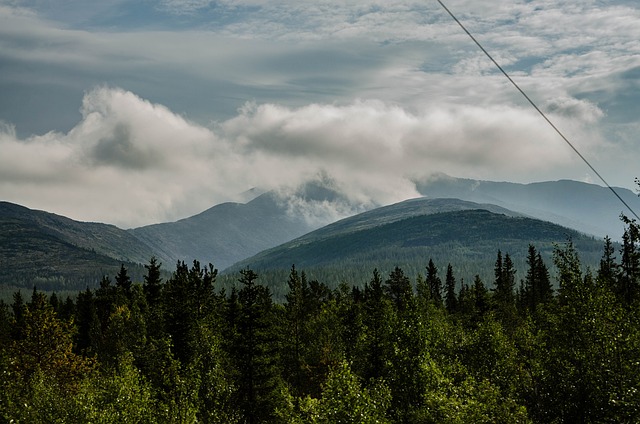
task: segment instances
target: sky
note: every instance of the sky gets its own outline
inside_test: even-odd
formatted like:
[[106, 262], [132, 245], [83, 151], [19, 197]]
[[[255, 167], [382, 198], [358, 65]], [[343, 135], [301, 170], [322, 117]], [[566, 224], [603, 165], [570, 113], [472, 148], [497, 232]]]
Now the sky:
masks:
[[[322, 0], [100, 0], [0, 0], [0, 199], [86, 221], [106, 222], [127, 228], [188, 217], [221, 202], [239, 200], [249, 188], [289, 190], [320, 177], [342, 192], [352, 205], [363, 208], [387, 204], [418, 196], [414, 182], [441, 172], [456, 177], [525, 183], [561, 179], [603, 183], [528, 103], [435, 0], [412, 1]], [[455, 15], [582, 154], [611, 185], [634, 189], [640, 146], [640, 5], [634, 0], [442, 0]]]

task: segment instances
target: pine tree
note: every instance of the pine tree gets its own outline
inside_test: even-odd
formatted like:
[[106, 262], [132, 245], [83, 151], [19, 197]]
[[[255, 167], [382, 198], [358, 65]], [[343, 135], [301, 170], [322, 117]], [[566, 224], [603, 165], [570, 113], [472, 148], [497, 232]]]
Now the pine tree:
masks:
[[446, 289], [445, 304], [446, 308], [449, 313], [453, 313], [457, 311], [458, 307], [458, 300], [456, 296], [456, 282], [455, 278], [453, 274], [453, 268], [451, 264], [448, 264], [445, 282]]
[[145, 266], [147, 272], [144, 277], [143, 290], [149, 306], [153, 308], [160, 302], [162, 286], [161, 269], [162, 264], [158, 262], [154, 255]]
[[384, 292], [381, 277], [377, 269], [374, 269], [372, 279], [365, 285], [364, 292], [363, 317], [363, 345], [358, 356], [357, 361], [363, 363], [358, 368], [363, 370], [360, 374], [367, 380], [380, 378], [385, 375], [386, 369], [386, 361], [389, 355], [390, 343], [390, 313], [391, 305], [388, 299], [384, 296]]
[[623, 216], [622, 218], [626, 226], [622, 239], [621, 260], [616, 293], [628, 305], [638, 298], [640, 291], [640, 249], [637, 248], [640, 241], [640, 228], [636, 222]]
[[513, 305], [515, 299], [514, 295], [515, 283], [515, 270], [513, 267], [513, 263], [508, 253], [505, 256], [503, 261], [500, 249], [498, 251], [497, 258], [494, 270], [495, 275], [494, 288], [496, 303], [504, 305]]
[[284, 341], [285, 347], [283, 351], [283, 363], [288, 380], [294, 389], [296, 395], [301, 396], [304, 392], [304, 382], [306, 375], [305, 369], [308, 369], [305, 365], [306, 348], [308, 344], [308, 305], [309, 291], [304, 271], [301, 276], [296, 271], [295, 266], [292, 266], [289, 276], [288, 283], [289, 290], [285, 297], [285, 316]]
[[241, 276], [239, 280], [242, 287], [238, 293], [238, 300], [240, 308], [238, 317], [236, 338], [232, 343], [230, 354], [235, 363], [236, 381], [238, 385], [235, 395], [235, 403], [243, 415], [246, 423], [252, 424], [273, 421], [275, 411], [279, 406], [280, 372], [277, 368], [277, 340], [274, 325], [273, 305], [268, 288], [257, 283], [257, 274], [250, 269], [240, 270]]
[[78, 293], [76, 312], [76, 322], [78, 327], [78, 331], [75, 338], [76, 351], [86, 356], [90, 356], [98, 353], [101, 339], [101, 329], [95, 301], [92, 291], [88, 287], [85, 291]]
[[399, 267], [395, 267], [394, 271], [389, 274], [389, 278], [385, 282], [384, 288], [385, 292], [397, 310], [403, 310], [407, 308], [412, 298], [413, 294], [410, 280]]
[[121, 264], [121, 268], [115, 278], [116, 282], [116, 288], [123, 292], [128, 298], [130, 294], [132, 282], [128, 274], [128, 272], [124, 264]]
[[426, 269], [427, 271], [425, 281], [426, 284], [429, 289], [429, 293], [430, 299], [433, 303], [439, 306], [442, 305], [442, 282], [438, 274], [438, 270], [434, 263], [431, 258]]
[[551, 301], [553, 297], [553, 289], [550, 280], [548, 270], [540, 254], [533, 245], [529, 245], [527, 260], [528, 267], [526, 276], [519, 294], [521, 305], [531, 312], [534, 312], [539, 304], [543, 303], [547, 303]]

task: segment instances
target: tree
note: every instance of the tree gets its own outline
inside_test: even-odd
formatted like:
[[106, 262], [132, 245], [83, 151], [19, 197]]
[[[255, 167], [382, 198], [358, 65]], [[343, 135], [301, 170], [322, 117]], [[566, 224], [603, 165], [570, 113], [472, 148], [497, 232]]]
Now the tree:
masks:
[[597, 281], [601, 284], [615, 290], [616, 279], [618, 270], [618, 264], [616, 263], [615, 250], [610, 237], [606, 236], [604, 239], [603, 255], [601, 259], [597, 275]]
[[390, 400], [390, 392], [384, 384], [377, 383], [372, 389], [363, 388], [357, 376], [353, 374], [347, 362], [343, 361], [332, 369], [323, 388], [322, 397], [317, 403], [306, 402], [313, 406], [307, 410], [307, 422], [322, 424], [344, 423], [363, 424], [385, 423], [389, 422], [385, 416]]
[[515, 283], [515, 273], [516, 271], [513, 266], [513, 263], [508, 253], [505, 256], [503, 262], [501, 251], [498, 250], [497, 258], [494, 270], [495, 274], [494, 289], [496, 303], [504, 305], [513, 305], [515, 299], [514, 295]]
[[356, 370], [361, 370], [360, 374], [366, 381], [373, 380], [383, 377], [387, 371], [387, 362], [389, 358], [391, 346], [391, 311], [392, 305], [389, 299], [385, 297], [381, 277], [377, 269], [374, 269], [372, 278], [365, 286], [364, 291], [363, 314], [363, 335], [360, 349], [357, 356], [354, 360], [357, 365]]
[[445, 299], [445, 304], [446, 308], [449, 313], [453, 313], [457, 311], [457, 306], [458, 300], [456, 294], [456, 282], [455, 278], [453, 274], [453, 268], [451, 264], [448, 264], [446, 276], [445, 281], [446, 292]]
[[427, 268], [427, 272], [425, 282], [429, 290], [429, 297], [432, 302], [438, 306], [442, 304], [442, 283], [440, 278], [438, 275], [438, 270], [434, 263], [432, 259], [430, 259]]
[[384, 288], [385, 292], [397, 310], [402, 310], [406, 308], [411, 300], [413, 295], [411, 284], [409, 279], [400, 268], [396, 266], [394, 270], [389, 274], [389, 278], [385, 282]]
[[144, 275], [143, 291], [146, 297], [147, 302], [152, 309], [160, 302], [162, 286], [161, 269], [162, 264], [158, 262], [155, 256], [152, 256], [148, 264], [145, 265], [147, 272], [145, 276]]
[[640, 241], [640, 228], [635, 220], [622, 216], [622, 220], [626, 225], [622, 238], [622, 242], [620, 269], [618, 277], [617, 289], [616, 291], [619, 297], [628, 305], [638, 298], [640, 291], [640, 249], [637, 248]]
[[278, 344], [274, 323], [275, 317], [270, 293], [267, 287], [257, 284], [257, 274], [250, 269], [240, 270], [241, 276], [239, 280], [242, 287], [238, 293], [238, 300], [240, 308], [236, 326], [236, 337], [232, 342], [230, 356], [234, 360], [237, 388], [233, 401], [241, 412], [246, 422], [251, 424], [266, 422], [272, 422], [275, 418], [275, 411], [281, 401], [280, 396], [280, 372], [277, 368], [277, 349]]
[[86, 290], [78, 293], [76, 311], [76, 320], [78, 327], [78, 331], [75, 338], [76, 344], [76, 351], [81, 354], [88, 356], [98, 354], [102, 336], [100, 322], [97, 311], [97, 307], [93, 293], [88, 287]]
[[129, 296], [131, 290], [132, 282], [128, 274], [128, 272], [124, 265], [125, 264], [121, 264], [121, 268], [115, 278], [116, 284], [116, 288], [120, 290], [127, 296]]
[[542, 258], [533, 245], [529, 245], [527, 259], [528, 269], [520, 295], [522, 304], [529, 312], [533, 313], [539, 304], [543, 303], [547, 303], [551, 301], [553, 297], [553, 289], [550, 281], [548, 269], [544, 263]]
[[284, 306], [285, 310], [285, 316], [284, 341], [285, 347], [283, 351], [283, 363], [288, 380], [294, 389], [294, 394], [299, 397], [304, 391], [304, 381], [307, 376], [305, 363], [306, 355], [306, 351], [310, 335], [307, 327], [309, 310], [308, 306], [309, 290], [304, 271], [300, 277], [297, 272], [294, 265], [292, 266], [288, 281], [289, 292], [285, 296], [286, 301]]
[[45, 295], [41, 293], [35, 293], [31, 301], [24, 310], [24, 330], [22, 338], [15, 341], [11, 347], [11, 353], [16, 379], [25, 383], [38, 372], [53, 378], [59, 386], [70, 392], [77, 390], [79, 384], [86, 373], [92, 369], [92, 362], [73, 353], [73, 328], [71, 323], [59, 320]]

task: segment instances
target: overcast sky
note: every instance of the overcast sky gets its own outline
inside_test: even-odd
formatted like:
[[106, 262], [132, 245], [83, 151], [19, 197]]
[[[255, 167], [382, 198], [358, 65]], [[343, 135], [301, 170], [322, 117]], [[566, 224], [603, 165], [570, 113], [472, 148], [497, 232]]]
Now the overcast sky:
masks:
[[[0, 199], [82, 220], [109, 222], [125, 228], [187, 217], [254, 187], [268, 189], [294, 185], [326, 174], [352, 201], [363, 205], [386, 204], [418, 195], [412, 181], [439, 172], [458, 177], [519, 182], [571, 179], [601, 183], [462, 31], [435, 0], [412, 1], [318, 0], [101, 0], [0, 0]], [[446, 4], [611, 185], [633, 188], [640, 156], [640, 7], [636, 0], [445, 0]]]

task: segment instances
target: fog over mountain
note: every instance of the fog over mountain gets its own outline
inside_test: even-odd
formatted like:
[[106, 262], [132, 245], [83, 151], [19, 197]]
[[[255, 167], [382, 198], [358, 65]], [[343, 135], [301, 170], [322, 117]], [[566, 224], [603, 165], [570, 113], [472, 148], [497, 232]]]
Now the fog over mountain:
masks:
[[[454, 198], [497, 205], [540, 219], [552, 222], [603, 238], [608, 236], [615, 240], [619, 240], [623, 233], [624, 225], [619, 218], [622, 213], [633, 218], [632, 213], [617, 199], [610, 189], [597, 185], [568, 180], [550, 181], [526, 184], [486, 181], [451, 177], [440, 174], [417, 182], [417, 188], [422, 195], [433, 198]], [[624, 188], [613, 187], [616, 192], [637, 214], [640, 210], [640, 199], [636, 193]]]
[[[238, 194], [255, 187], [265, 190], [292, 190], [325, 174], [331, 178], [350, 204], [374, 208], [421, 195], [414, 182], [437, 172], [468, 178], [523, 183], [563, 179], [597, 182], [596, 177], [470, 40], [437, 2], [381, 1], [202, 1], [164, 0], [103, 2], [14, 0], [0, 3], [0, 180], [0, 199], [82, 221], [99, 221], [129, 228], [185, 219], [220, 203], [242, 201]], [[566, 136], [612, 184], [632, 189], [640, 150], [637, 138], [639, 130], [640, 8], [631, 0], [486, 1], [451, 0], [448, 5]]]

